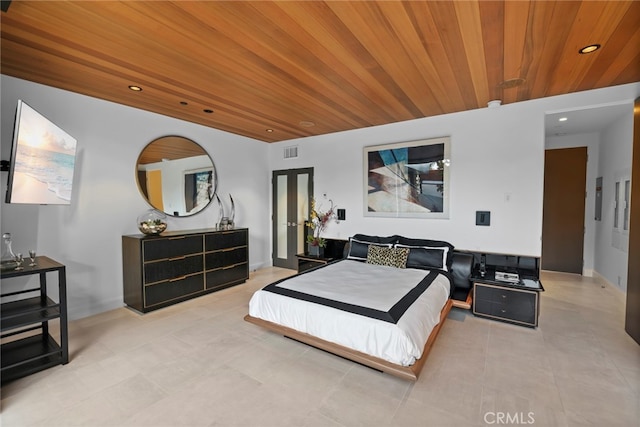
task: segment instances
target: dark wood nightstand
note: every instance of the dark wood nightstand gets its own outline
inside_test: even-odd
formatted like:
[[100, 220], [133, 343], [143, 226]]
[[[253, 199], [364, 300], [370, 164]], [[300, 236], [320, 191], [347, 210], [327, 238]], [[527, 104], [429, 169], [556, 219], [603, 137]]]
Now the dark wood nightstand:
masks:
[[298, 261], [298, 265], [297, 269], [298, 273], [326, 264], [335, 260], [336, 258], [314, 256], [306, 254], [301, 253], [296, 255]]
[[483, 277], [478, 271], [474, 272], [471, 279], [473, 283], [473, 313], [478, 316], [530, 327], [537, 327], [540, 308], [540, 300], [539, 295], [544, 289], [538, 278], [534, 277], [529, 278], [523, 275], [518, 283], [512, 283], [495, 279], [495, 269], [489, 267]]
[[347, 240], [327, 238], [323, 256], [317, 256], [309, 255], [309, 253], [301, 253], [296, 255], [298, 262], [298, 273], [323, 265], [336, 260], [344, 258], [344, 248], [348, 241]]

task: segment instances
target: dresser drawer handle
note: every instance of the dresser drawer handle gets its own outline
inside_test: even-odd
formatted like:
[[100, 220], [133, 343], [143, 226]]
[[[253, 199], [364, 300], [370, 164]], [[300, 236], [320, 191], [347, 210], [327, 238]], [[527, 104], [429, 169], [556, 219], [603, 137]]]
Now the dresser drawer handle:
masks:
[[188, 236], [179, 236], [175, 237], [169, 237], [169, 240], [177, 240], [184, 239]]
[[506, 310], [505, 309], [501, 309], [501, 313], [506, 313]]
[[501, 295], [503, 299], [506, 299], [507, 297], [507, 295], [503, 294]]
[[184, 280], [187, 276], [185, 275], [177, 278], [175, 278], [169, 279], [169, 282], [174, 282]]
[[186, 259], [186, 255], [184, 256], [182, 256], [171, 258], [168, 260], [171, 261], [182, 260]]

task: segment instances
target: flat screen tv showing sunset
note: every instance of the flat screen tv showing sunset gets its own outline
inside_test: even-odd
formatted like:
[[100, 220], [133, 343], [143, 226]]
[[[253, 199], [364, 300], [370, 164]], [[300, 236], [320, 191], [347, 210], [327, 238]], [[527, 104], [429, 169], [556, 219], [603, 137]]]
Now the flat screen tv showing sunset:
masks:
[[71, 199], [77, 140], [21, 100], [18, 100], [13, 135], [11, 161], [6, 198], [6, 203], [31, 204], [54, 204], [63, 205], [70, 204]]

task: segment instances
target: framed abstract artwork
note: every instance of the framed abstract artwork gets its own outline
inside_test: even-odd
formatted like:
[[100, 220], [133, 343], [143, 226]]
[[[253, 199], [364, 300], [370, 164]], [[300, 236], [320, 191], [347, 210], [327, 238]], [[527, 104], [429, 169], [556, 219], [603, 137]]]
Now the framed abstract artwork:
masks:
[[364, 147], [364, 216], [449, 219], [449, 202], [450, 182], [449, 177], [450, 155], [450, 137], [442, 137], [431, 139]]

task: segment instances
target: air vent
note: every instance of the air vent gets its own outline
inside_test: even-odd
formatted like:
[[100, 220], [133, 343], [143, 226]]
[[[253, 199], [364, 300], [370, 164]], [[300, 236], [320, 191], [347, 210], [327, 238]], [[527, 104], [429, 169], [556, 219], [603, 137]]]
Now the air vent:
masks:
[[292, 158], [297, 158], [298, 156], [298, 146], [290, 146], [284, 148], [284, 157], [285, 159]]

